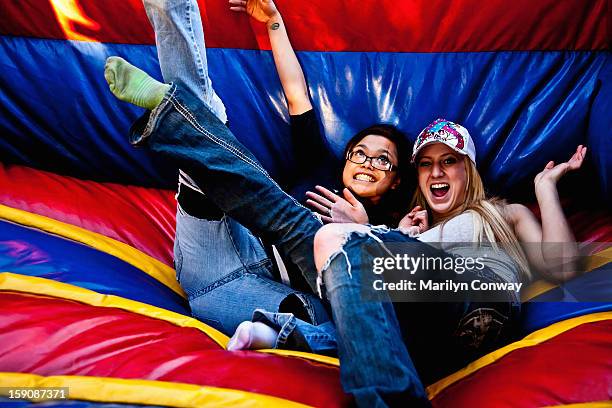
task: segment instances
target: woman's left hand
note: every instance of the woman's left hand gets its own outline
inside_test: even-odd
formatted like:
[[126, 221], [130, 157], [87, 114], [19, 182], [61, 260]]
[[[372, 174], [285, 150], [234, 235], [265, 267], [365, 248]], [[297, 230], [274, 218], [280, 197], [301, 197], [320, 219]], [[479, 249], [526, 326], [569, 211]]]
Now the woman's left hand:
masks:
[[553, 161], [550, 161], [540, 173], [536, 175], [534, 182], [536, 190], [537, 190], [543, 186], [550, 184], [555, 185], [561, 177], [570, 171], [576, 170], [580, 168], [586, 155], [587, 147], [579, 145], [571, 158], [566, 162], [555, 165]]
[[273, 1], [271, 0], [229, 0], [230, 10], [237, 12], [242, 12], [246, 13], [255, 19], [260, 22], [267, 23], [272, 19], [278, 17], [279, 13]]
[[355, 223], [364, 224], [368, 223], [368, 218], [367, 213], [364, 207], [346, 187], [343, 191], [344, 198], [321, 186], [315, 186], [319, 193], [308, 191], [305, 195], [309, 198], [306, 202], [311, 208], [321, 215], [322, 220], [326, 223]]
[[398, 227], [402, 233], [412, 236], [422, 233], [429, 229], [428, 219], [428, 215], [427, 210], [422, 209], [420, 206], [416, 206], [400, 220]]

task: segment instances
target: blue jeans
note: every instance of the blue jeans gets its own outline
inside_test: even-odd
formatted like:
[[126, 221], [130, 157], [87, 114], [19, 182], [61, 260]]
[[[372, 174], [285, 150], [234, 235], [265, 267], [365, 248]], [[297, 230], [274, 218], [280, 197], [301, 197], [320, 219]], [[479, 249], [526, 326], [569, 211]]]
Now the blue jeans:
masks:
[[[489, 308], [496, 310], [494, 305], [479, 305], [462, 302], [439, 305], [421, 310], [422, 305], [416, 304], [405, 309], [386, 300], [362, 301], [360, 291], [367, 287], [366, 270], [371, 270], [372, 259], [362, 255], [363, 246], [380, 252], [382, 243], [394, 240], [398, 242], [415, 241], [398, 232], [391, 232], [354, 237], [347, 241], [342, 252], [347, 256], [334, 256], [323, 272], [326, 296], [331, 305], [337, 333], [336, 337], [341, 363], [341, 379], [344, 389], [354, 395], [360, 406], [379, 406], [401, 404], [428, 405], [425, 392], [407, 346], [418, 355], [420, 348], [409, 345], [413, 338], [421, 339], [425, 352], [452, 357], [458, 349], [452, 333], [469, 332], [469, 327], [461, 327], [473, 321], [469, 315]], [[137, 124], [131, 137], [133, 145], [147, 144], [151, 150], [172, 160], [187, 170], [208, 196], [229, 216], [278, 247], [284, 258], [294, 263], [315, 292], [318, 288], [313, 253], [314, 235], [321, 225], [318, 218], [280, 189], [254, 157], [208, 109], [194, 95], [179, 84], [174, 84], [160, 104], [143, 123]], [[428, 364], [446, 364], [446, 358], [420, 364], [421, 370], [426, 370]], [[506, 302], [500, 308], [514, 311], [512, 303]], [[502, 310], [507, 321], [512, 319], [510, 312]], [[430, 247], [422, 243], [424, 252]]]
[[[389, 251], [392, 243], [411, 244], [403, 247], [414, 257], [447, 258], [449, 254], [394, 230], [372, 227], [367, 234], [354, 232], [347, 235], [341, 250], [332, 256], [322, 271], [326, 297], [330, 302], [337, 331], [343, 388], [355, 396], [359, 406], [428, 406], [428, 402], [422, 382], [431, 383], [461, 368], [474, 359], [507, 343], [512, 337], [513, 325], [519, 316], [520, 305], [512, 293], [502, 293], [501, 298], [485, 293], [468, 297], [458, 295], [456, 301], [392, 303], [386, 293], [374, 290], [374, 281], [381, 277], [372, 273], [373, 258], [387, 258], [397, 253]], [[459, 280], [467, 282], [477, 279], [483, 282], [502, 282], [500, 278], [487, 267], [481, 271], [465, 272]], [[454, 271], [427, 271], [427, 279], [445, 283], [449, 279], [458, 280]]]
[[316, 288], [317, 275], [312, 250], [315, 232], [323, 225], [320, 218], [283, 191], [256, 159], [235, 137], [227, 127], [190, 91], [178, 83], [171, 87], [158, 107], [141, 118], [132, 128], [131, 143], [137, 146], [147, 144], [152, 151], [172, 161], [187, 172], [208, 198], [216, 204], [225, 214], [248, 228], [254, 235], [262, 238], [266, 242], [276, 245], [282, 257], [295, 265], [311, 288]]
[[[250, 231], [228, 216], [220, 220], [199, 219], [186, 213], [179, 205], [177, 209], [174, 250], [177, 279], [187, 294], [193, 316], [231, 336], [240, 322], [252, 319], [265, 320], [279, 331], [276, 347], [291, 347], [313, 352], [328, 352], [335, 349], [335, 343], [328, 330], [312, 331], [312, 325], [318, 325], [330, 321], [322, 302], [313, 295], [297, 291], [275, 280], [270, 261], [262, 246], [261, 241], [253, 236]], [[224, 105], [216, 93], [209, 77], [204, 34], [198, 6], [196, 0], [143, 0], [146, 12], [155, 32], [158, 57], [163, 77], [165, 82], [179, 82], [194, 95], [222, 122], [228, 121]]]
[[196, 96], [223, 122], [228, 122], [224, 104], [216, 93], [208, 74], [208, 69], [204, 33], [197, 1], [193, 0], [143, 0], [145, 10], [155, 32], [156, 44], [159, 62], [164, 82], [171, 83], [179, 81]]
[[209, 220], [197, 218], [187, 214], [178, 204], [176, 236], [174, 248], [177, 279], [185, 291], [194, 317], [229, 335], [233, 334], [240, 323], [246, 320], [262, 321], [279, 331], [275, 347], [322, 353], [334, 353], [336, 349], [335, 340], [328, 313], [319, 298], [311, 294], [300, 292], [276, 280], [272, 272], [272, 264], [259, 240], [240, 224], [228, 216], [218, 220]]

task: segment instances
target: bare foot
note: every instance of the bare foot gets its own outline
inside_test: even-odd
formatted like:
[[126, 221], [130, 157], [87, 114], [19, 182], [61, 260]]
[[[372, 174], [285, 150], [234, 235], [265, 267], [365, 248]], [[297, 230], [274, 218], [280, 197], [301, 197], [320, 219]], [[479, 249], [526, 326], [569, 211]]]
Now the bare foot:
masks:
[[228, 351], [251, 349], [257, 349], [274, 348], [278, 334], [276, 330], [260, 322], [243, 321], [237, 328], [236, 331], [228, 343], [227, 348]]

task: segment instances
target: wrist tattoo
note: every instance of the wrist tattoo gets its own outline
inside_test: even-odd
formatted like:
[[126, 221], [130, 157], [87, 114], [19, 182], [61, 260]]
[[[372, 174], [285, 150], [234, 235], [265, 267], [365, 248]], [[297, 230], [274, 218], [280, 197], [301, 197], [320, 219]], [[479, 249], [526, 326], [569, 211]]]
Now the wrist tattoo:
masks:
[[277, 30], [280, 26], [280, 24], [276, 22], [274, 23], [270, 26], [271, 30]]

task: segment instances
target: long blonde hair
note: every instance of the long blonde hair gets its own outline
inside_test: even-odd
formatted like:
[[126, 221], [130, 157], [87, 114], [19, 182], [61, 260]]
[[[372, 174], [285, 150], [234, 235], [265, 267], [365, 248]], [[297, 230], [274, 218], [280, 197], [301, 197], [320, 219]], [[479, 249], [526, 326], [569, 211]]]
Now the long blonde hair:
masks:
[[[507, 204], [504, 200], [494, 197], [487, 199], [483, 183], [475, 164], [465, 155], [464, 160], [467, 178], [465, 200], [459, 207], [447, 214], [438, 222], [443, 224], [454, 217], [467, 211], [472, 211], [474, 216], [474, 234], [475, 242], [482, 243], [484, 239], [494, 245], [499, 242], [517, 264], [524, 280], [530, 281], [531, 275], [526, 256], [512, 228], [509, 224], [506, 217], [506, 210]], [[417, 188], [413, 196], [412, 207], [418, 205], [427, 210], [431, 220], [432, 212], [420, 188]]]

